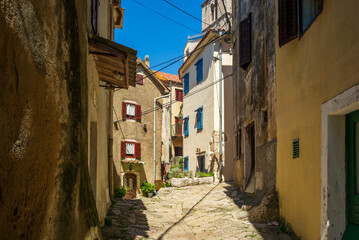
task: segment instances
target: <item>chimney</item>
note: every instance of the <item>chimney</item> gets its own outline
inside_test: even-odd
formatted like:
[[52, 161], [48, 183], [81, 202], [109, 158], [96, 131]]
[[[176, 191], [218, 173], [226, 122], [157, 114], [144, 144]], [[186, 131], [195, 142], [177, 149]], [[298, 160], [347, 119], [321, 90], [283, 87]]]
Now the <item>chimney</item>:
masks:
[[150, 68], [150, 64], [149, 55], [145, 55], [144, 63]]

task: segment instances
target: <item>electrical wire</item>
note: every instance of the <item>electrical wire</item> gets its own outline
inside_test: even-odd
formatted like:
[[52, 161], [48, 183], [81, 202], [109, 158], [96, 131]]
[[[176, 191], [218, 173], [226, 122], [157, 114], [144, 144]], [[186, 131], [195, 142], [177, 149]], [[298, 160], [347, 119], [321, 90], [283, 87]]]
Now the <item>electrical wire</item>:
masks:
[[231, 30], [231, 24], [228, 17], [227, 10], [224, 0], [222, 0], [223, 5], [226, 17], [226, 20], [228, 24], [229, 30], [230, 32]]
[[[220, 80], [214, 81], [214, 82], [207, 85], [192, 92], [188, 94], [187, 94], [182, 98], [185, 99], [194, 95], [216, 84], [232, 76], [233, 74], [233, 73], [224, 77]], [[171, 102], [163, 104], [163, 107], [161, 108], [161, 107], [152, 108], [142, 112], [141, 115], [141, 116], [152, 113], [152, 112], [156, 111], [163, 108], [164, 107], [167, 107], [174, 104], [178, 102], [182, 102], [183, 101], [179, 101], [175, 100], [174, 102], [173, 100], [171, 104]]]
[[135, 2], [140, 5], [161, 16], [165, 18], [170, 21], [171, 21], [179, 25], [192, 31], [196, 33], [198, 33], [198, 31], [186, 26], [186, 25], [183, 24], [166, 16], [155, 10], [151, 8], [136, 0], [133, 0], [131, 1]]
[[211, 25], [198, 18], [190, 14], [184, 10], [175, 5], [170, 2], [166, 0], [161, 0], [163, 1], [177, 9], [191, 17], [203, 23], [209, 25], [207, 26]]

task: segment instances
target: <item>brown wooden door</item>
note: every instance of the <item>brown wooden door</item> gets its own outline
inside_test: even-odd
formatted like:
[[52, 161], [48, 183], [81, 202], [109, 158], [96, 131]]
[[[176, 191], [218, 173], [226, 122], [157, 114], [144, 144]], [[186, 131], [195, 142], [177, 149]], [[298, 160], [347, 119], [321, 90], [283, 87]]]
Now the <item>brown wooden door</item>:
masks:
[[137, 178], [135, 174], [131, 173], [126, 173], [124, 177], [124, 184], [127, 189], [127, 193], [125, 197], [127, 199], [132, 199], [136, 197], [137, 187]]

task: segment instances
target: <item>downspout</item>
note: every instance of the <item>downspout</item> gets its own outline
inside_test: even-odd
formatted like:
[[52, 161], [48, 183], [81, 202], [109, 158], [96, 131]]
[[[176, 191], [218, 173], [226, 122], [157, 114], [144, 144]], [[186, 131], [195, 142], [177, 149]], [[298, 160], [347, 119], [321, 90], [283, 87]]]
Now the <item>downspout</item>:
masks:
[[166, 94], [168, 95], [164, 95], [159, 97], [154, 98], [154, 139], [153, 152], [154, 168], [154, 177], [153, 182], [155, 186], [156, 172], [156, 104], [157, 100], [163, 98], [171, 96], [169, 95], [171, 94]]
[[219, 181], [222, 182], [222, 52], [221, 43], [222, 31], [219, 31], [219, 93], [219, 118], [219, 164], [220, 164], [219, 168], [219, 172], [220, 176]]

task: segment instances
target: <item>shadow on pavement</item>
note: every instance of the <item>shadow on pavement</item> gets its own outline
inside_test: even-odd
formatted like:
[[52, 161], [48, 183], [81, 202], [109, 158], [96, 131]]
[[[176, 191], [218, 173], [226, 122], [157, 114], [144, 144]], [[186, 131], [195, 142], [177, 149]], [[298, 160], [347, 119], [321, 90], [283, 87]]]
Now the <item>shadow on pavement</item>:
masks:
[[249, 214], [251, 214], [251, 210], [255, 207], [260, 203], [248, 194], [241, 191], [232, 183], [228, 183], [231, 185], [225, 187], [225, 194], [232, 199], [234, 203], [239, 207], [238, 211], [235, 216], [240, 220], [250, 222], [253, 226], [258, 232], [264, 240], [297, 240], [298, 238], [293, 234], [286, 232], [287, 230], [282, 228], [284, 227], [280, 225], [279, 218], [275, 221], [263, 223], [252, 222], [249, 217]]
[[122, 239], [131, 240], [136, 238], [137, 236], [148, 237], [147, 230], [149, 230], [149, 227], [146, 215], [142, 212], [147, 209], [146, 208], [141, 199], [117, 199], [115, 204], [111, 206], [108, 212], [107, 217], [112, 219], [112, 226], [107, 226], [105, 225], [102, 229], [103, 240]]

